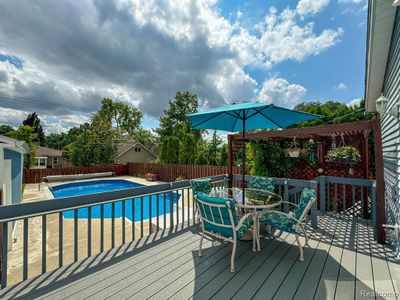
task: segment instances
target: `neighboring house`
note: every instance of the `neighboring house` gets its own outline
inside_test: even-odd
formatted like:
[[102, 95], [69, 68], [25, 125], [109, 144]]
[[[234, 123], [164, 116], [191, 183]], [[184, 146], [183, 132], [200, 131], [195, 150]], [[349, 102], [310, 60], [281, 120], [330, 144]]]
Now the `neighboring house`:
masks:
[[[377, 111], [376, 103], [378, 98], [381, 100], [377, 103], [386, 103], [387, 106], [385, 110], [380, 109], [382, 140], [382, 145], [384, 165], [385, 196], [386, 218], [386, 223], [395, 226], [400, 224], [400, 137], [399, 114], [398, 116], [400, 101], [400, 12], [398, 7], [391, 5], [395, 2], [387, 0], [370, 0], [368, 20], [367, 60], [366, 69], [366, 87], [365, 91], [366, 107], [366, 112], [373, 112]], [[399, 235], [396, 238], [394, 229], [389, 236], [389, 240], [397, 246], [397, 252], [400, 253]]]
[[36, 148], [36, 155], [34, 163], [31, 169], [40, 169], [49, 168], [62, 167], [63, 161], [62, 155], [62, 151], [46, 147], [40, 146]]
[[141, 143], [132, 141], [133, 142], [126, 142], [117, 144], [117, 148], [116, 163], [121, 164], [125, 164], [129, 162], [150, 162], [156, 160], [156, 155], [153, 153]]

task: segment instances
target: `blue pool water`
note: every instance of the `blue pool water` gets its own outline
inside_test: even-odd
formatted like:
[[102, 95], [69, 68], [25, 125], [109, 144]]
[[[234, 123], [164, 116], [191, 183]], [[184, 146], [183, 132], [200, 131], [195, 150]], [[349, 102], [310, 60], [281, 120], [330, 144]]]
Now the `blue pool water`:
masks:
[[[98, 180], [92, 181], [71, 183], [55, 186], [50, 189], [55, 199], [73, 196], [86, 195], [119, 190], [143, 186], [143, 185], [125, 180]], [[150, 196], [144, 196], [142, 201], [140, 197], [134, 199], [134, 217], [135, 221], [141, 221], [141, 214], [143, 211], [143, 219], [149, 219], [150, 213], [150, 200], [151, 202], [151, 217], [157, 217], [157, 195], [152, 195]], [[170, 197], [170, 193], [165, 194], [159, 194], [158, 206], [159, 216], [170, 212], [170, 200], [175, 204], [179, 198], [178, 193], [172, 193], [172, 199]], [[125, 201], [125, 216], [131, 220], [132, 220], [132, 199]], [[104, 205], [104, 218], [111, 218], [112, 214], [112, 205], [110, 203]], [[118, 218], [122, 216], [122, 201], [120, 201], [115, 203], [115, 217]], [[100, 211], [101, 205], [92, 206], [92, 218], [100, 218]], [[82, 208], [78, 210], [78, 218], [88, 218], [88, 208]], [[63, 212], [64, 218], [74, 218], [74, 210]]]

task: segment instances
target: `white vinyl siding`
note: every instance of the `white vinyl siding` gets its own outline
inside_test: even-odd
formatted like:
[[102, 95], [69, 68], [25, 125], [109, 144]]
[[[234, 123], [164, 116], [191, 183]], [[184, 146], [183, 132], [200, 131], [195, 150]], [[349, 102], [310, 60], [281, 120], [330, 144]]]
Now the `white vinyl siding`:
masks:
[[[400, 138], [400, 132], [399, 119], [390, 115], [384, 115], [381, 120], [382, 139], [384, 167], [385, 192], [386, 210], [386, 224], [400, 224]], [[389, 100], [388, 110], [389, 109], [400, 104], [400, 15], [398, 8], [396, 17], [392, 38], [388, 61], [385, 75], [383, 93]], [[396, 243], [396, 238], [392, 233], [387, 239], [392, 243]], [[400, 246], [397, 241], [397, 253], [399, 253]]]

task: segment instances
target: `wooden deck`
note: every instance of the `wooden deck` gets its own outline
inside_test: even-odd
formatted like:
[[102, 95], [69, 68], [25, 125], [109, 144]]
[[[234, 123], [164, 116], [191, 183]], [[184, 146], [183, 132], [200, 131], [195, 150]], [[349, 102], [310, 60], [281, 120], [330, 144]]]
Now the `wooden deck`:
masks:
[[198, 257], [199, 236], [195, 225], [175, 233], [161, 232], [98, 256], [38, 277], [8, 288], [0, 292], [0, 297], [5, 298], [86, 299], [148, 299], [210, 299], [273, 299], [335, 299], [374, 298], [374, 292], [385, 298], [397, 299], [400, 285], [400, 267], [394, 253], [389, 247], [375, 243], [373, 239], [373, 231], [366, 221], [339, 214], [326, 214], [318, 218], [318, 230], [308, 229], [311, 236], [310, 247], [305, 249], [305, 262], [298, 262], [298, 251], [293, 236], [284, 235], [276, 239], [263, 239], [261, 252], [253, 253], [249, 242], [240, 243], [236, 258], [236, 273], [230, 273], [229, 268], [231, 245], [216, 243], [213, 248], [210, 241], [206, 242], [203, 257]]

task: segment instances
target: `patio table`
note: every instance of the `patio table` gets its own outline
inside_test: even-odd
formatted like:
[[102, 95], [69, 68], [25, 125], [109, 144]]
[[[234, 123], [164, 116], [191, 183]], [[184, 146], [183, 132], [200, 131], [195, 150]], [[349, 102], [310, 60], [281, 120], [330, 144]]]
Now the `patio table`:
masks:
[[259, 233], [260, 229], [260, 225], [259, 221], [260, 217], [260, 211], [267, 209], [273, 209], [281, 205], [282, 201], [282, 197], [275, 193], [264, 190], [254, 189], [248, 188], [244, 189], [245, 195], [245, 202], [246, 203], [242, 204], [242, 196], [243, 190], [238, 188], [225, 188], [221, 189], [218, 189], [211, 192], [210, 195], [214, 197], [226, 198], [230, 198], [234, 200], [236, 208], [240, 210], [249, 211], [249, 212], [253, 211], [253, 252], [260, 251], [260, 237]]

